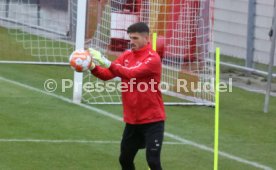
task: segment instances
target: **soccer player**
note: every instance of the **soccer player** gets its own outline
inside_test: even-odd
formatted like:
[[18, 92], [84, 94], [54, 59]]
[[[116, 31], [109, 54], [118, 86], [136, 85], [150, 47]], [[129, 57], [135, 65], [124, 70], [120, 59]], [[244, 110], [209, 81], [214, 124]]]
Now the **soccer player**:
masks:
[[120, 154], [119, 161], [123, 170], [135, 170], [134, 160], [135, 156], [139, 149], [146, 148], [146, 156], [147, 162], [151, 170], [162, 170], [160, 159], [162, 145], [164, 133], [164, 123], [166, 115], [165, 114], [163, 101], [161, 93], [158, 87], [161, 79], [161, 60], [159, 55], [153, 50], [149, 41], [149, 28], [145, 23], [139, 22], [128, 27], [127, 32], [130, 38], [131, 50], [127, 50], [114, 61], [112, 62], [105, 58], [100, 52], [90, 48], [89, 51], [93, 58], [98, 62], [100, 66], [96, 65], [93, 62], [90, 70], [93, 75], [103, 80], [109, 80], [120, 76], [122, 83], [126, 83], [129, 89], [122, 91], [123, 114], [124, 122], [126, 123], [121, 142]]

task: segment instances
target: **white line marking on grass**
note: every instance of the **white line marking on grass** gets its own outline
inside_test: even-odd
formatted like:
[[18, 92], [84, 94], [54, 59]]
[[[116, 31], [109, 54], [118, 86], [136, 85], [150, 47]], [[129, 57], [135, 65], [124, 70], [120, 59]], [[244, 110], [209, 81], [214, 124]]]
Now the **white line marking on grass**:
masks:
[[63, 140], [47, 139], [0, 139], [0, 142], [3, 143], [15, 142], [30, 143], [81, 143], [86, 144], [90, 143], [99, 144], [117, 144], [120, 142], [118, 141], [111, 141], [95, 140]]
[[[265, 165], [263, 165], [259, 163], [251, 161], [246, 160], [242, 158], [232, 155], [222, 151], [219, 151], [219, 155], [236, 161], [239, 162], [253, 166], [257, 168], [260, 168], [266, 170], [272, 170], [272, 168]], [[192, 141], [187, 140], [178, 136], [165, 132], [165, 134], [166, 136], [176, 140], [180, 142], [187, 143], [185, 144], [190, 145], [192, 146], [200, 149], [203, 150], [210, 152], [214, 152], [213, 148], [211, 148], [202, 144], [199, 144]]]
[[[72, 143], [89, 144], [89, 143], [96, 144], [120, 144], [120, 141], [100, 140], [68, 140], [70, 139], [64, 140], [46, 139], [0, 139], [0, 142], [3, 143], [17, 142], [21, 143]], [[162, 143], [166, 145], [186, 145], [185, 143], [181, 142], [168, 142], [166, 141]]]
[[[47, 95], [57, 98], [66, 102], [80, 106], [98, 113], [105, 116], [109, 117], [115, 120], [122, 121], [122, 118], [109, 112], [87, 105], [80, 103], [73, 103], [70, 99], [51, 93], [49, 93], [45, 91], [39, 89], [22, 83], [12, 80], [0, 76], [0, 80], [2, 80], [25, 88], [34, 91]], [[186, 144], [202, 150], [204, 150], [213, 153], [213, 148], [209, 147], [205, 145], [194, 142], [178, 136], [171, 133], [165, 132], [165, 136], [175, 140], [184, 144]], [[272, 168], [262, 164], [253, 161], [249, 161], [245, 159], [229, 154], [225, 152], [219, 151], [219, 155], [229, 159], [234, 160], [238, 162], [253, 166], [254, 167], [266, 170], [272, 170]]]

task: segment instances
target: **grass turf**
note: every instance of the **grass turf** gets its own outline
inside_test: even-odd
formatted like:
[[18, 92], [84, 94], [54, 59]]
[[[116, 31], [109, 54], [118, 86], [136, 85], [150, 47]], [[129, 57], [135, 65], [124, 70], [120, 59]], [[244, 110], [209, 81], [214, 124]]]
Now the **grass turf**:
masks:
[[[45, 139], [62, 140], [66, 139], [85, 140], [120, 140], [123, 124], [94, 112], [65, 102], [47, 95], [32, 91], [1, 80], [0, 97], [0, 139]], [[258, 162], [274, 168], [276, 167], [276, 153], [272, 151], [276, 146], [275, 140], [276, 136], [276, 130], [275, 126], [276, 116], [275, 96], [271, 98], [270, 112], [266, 114], [262, 113], [263, 95], [247, 92], [237, 88], [233, 88], [233, 93], [221, 93], [220, 130], [220, 150], [249, 160]], [[51, 143], [13, 142], [1, 142], [0, 149], [0, 169], [119, 169], [118, 157], [119, 153], [119, 144], [105, 144]], [[167, 117], [166, 130], [187, 139], [213, 148], [213, 133], [214, 109], [208, 107], [186, 106], [166, 106]], [[13, 64], [0, 64], [0, 76], [43, 90], [43, 84], [48, 78], [55, 79], [58, 83], [58, 89], [54, 92], [67, 98], [72, 98], [72, 88], [63, 93], [60, 87], [62, 78], [72, 79], [73, 73], [69, 67], [57, 66], [19, 65]], [[162, 156], [164, 169], [173, 169], [177, 170], [188, 169], [212, 169], [213, 154], [188, 145], [164, 145]], [[0, 29], [0, 40], [5, 43], [0, 43], [0, 59], [12, 58], [17, 61], [19, 56], [29, 60], [35, 60], [30, 57], [30, 52], [22, 48], [22, 44], [16, 42], [14, 38], [8, 36], [6, 29]], [[251, 170], [257, 168], [223, 157], [219, 157], [219, 169]], [[96, 107], [121, 116], [122, 110], [121, 106], [112, 106], [94, 105]], [[146, 169], [146, 165], [144, 152], [140, 151], [136, 159], [137, 169]], [[175, 141], [166, 137], [165, 141]]]

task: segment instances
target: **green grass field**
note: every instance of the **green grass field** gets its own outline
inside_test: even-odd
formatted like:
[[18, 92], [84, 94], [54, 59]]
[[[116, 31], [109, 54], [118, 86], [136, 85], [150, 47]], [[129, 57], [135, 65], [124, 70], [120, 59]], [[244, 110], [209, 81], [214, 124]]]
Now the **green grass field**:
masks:
[[[0, 169], [6, 170], [55, 169], [66, 169], [79, 170], [86, 169], [101, 170], [120, 169], [118, 160], [119, 150], [119, 143], [124, 125], [117, 117], [121, 117], [122, 107], [118, 105], [77, 105], [70, 102], [72, 97], [72, 89], [62, 92], [60, 87], [61, 79], [73, 79], [73, 71], [67, 66], [0, 64]], [[221, 93], [219, 150], [222, 152], [219, 157], [219, 169], [226, 170], [248, 170], [276, 168], [276, 123], [276, 97], [271, 97], [270, 111], [266, 115], [262, 111], [264, 95], [248, 92], [234, 87], [232, 93]], [[213, 166], [213, 155], [212, 151], [214, 138], [214, 108], [198, 106], [166, 106], [167, 117], [165, 141], [162, 152], [162, 163], [165, 170], [211, 170]], [[28, 51], [18, 45], [16, 50], [12, 50], [12, 54], [9, 53], [11, 44], [17, 44], [13, 38], [7, 36], [5, 29], [0, 29], [0, 60], [8, 55], [15, 58], [23, 54], [28, 56]], [[58, 87], [55, 93], [46, 93], [43, 86], [45, 81], [50, 78], [58, 81]], [[135, 160], [137, 170], [147, 170], [144, 150], [140, 150]]]

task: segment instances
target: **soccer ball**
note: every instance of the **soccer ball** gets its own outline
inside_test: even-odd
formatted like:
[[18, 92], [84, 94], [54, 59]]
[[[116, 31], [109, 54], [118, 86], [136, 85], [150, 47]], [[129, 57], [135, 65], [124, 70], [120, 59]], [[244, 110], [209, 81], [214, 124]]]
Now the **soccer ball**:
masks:
[[88, 50], [86, 50], [80, 49], [82, 50], [77, 50], [75, 51], [70, 55], [70, 59], [69, 59], [71, 67], [76, 71], [79, 72], [87, 71], [91, 67], [91, 63], [92, 59]]

